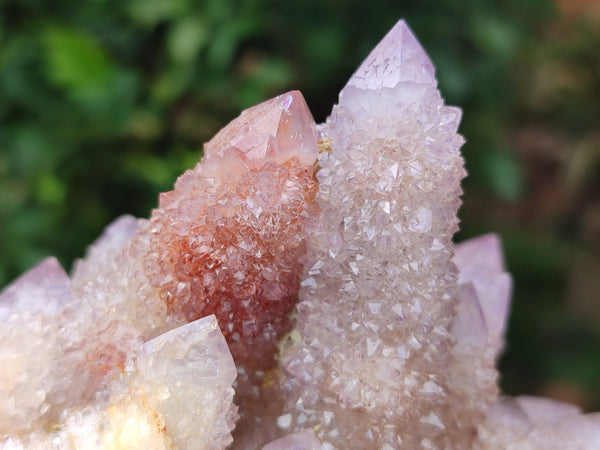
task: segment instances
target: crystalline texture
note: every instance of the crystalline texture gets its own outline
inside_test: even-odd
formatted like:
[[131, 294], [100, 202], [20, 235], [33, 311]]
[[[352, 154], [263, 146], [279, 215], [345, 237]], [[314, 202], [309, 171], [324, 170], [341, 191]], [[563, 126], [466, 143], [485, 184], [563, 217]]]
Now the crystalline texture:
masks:
[[213, 448], [222, 448], [232, 442], [231, 432], [236, 418], [236, 408], [232, 404], [234, 392], [232, 385], [236, 377], [236, 368], [228, 347], [215, 316], [211, 315], [168, 332], [145, 343], [135, 363], [133, 375], [134, 382], [143, 392], [145, 405], [160, 414], [168, 434], [176, 448], [184, 449]]
[[301, 94], [297, 91], [292, 91], [258, 105], [245, 111], [231, 124], [220, 131], [210, 142], [205, 145], [205, 158], [223, 157], [228, 149], [235, 148], [241, 151], [249, 160], [263, 162], [274, 160], [282, 164], [293, 158], [298, 158], [301, 164], [312, 165], [316, 158], [316, 141], [317, 137], [313, 119]]
[[503, 334], [507, 316], [512, 282], [510, 276], [505, 272], [499, 237], [490, 234], [467, 241], [457, 245], [453, 259], [459, 270], [459, 284], [457, 313], [450, 330], [455, 340], [452, 350], [453, 358], [447, 369], [447, 375], [455, 398], [462, 403], [462, 408], [454, 408], [455, 419], [460, 423], [476, 425], [483, 417], [482, 413], [489, 408], [490, 400], [495, 398], [498, 392], [495, 364], [503, 343]]
[[[457, 226], [462, 160], [458, 152], [463, 139], [456, 133], [461, 111], [443, 105], [429, 59], [404, 22], [400, 21], [373, 51], [343, 89], [328, 121], [319, 128], [318, 186], [314, 176], [318, 137], [310, 113], [298, 91], [285, 94], [243, 112], [205, 146], [205, 159], [178, 179], [174, 191], [160, 195], [160, 206], [148, 221], [125, 216], [116, 220], [76, 265], [71, 281], [54, 258], [47, 259], [0, 293], [0, 449], [51, 448], [130, 449], [169, 448], [295, 450], [427, 448], [461, 449], [550, 448], [596, 448], [600, 439], [600, 417], [552, 400], [531, 397], [497, 398], [495, 360], [502, 348], [512, 282], [504, 267], [499, 239], [491, 234], [453, 246], [451, 238]], [[290, 330], [299, 288], [298, 327]], [[241, 417], [232, 436], [238, 408], [232, 404], [234, 384]], [[273, 357], [278, 338], [279, 359]]]
[[383, 88], [393, 89], [401, 82], [436, 84], [433, 65], [425, 52], [413, 34], [404, 21], [400, 21], [372, 51], [347, 83], [347, 86], [355, 86], [362, 90], [370, 90], [377, 91]]
[[460, 271], [460, 282], [473, 284], [476, 295], [488, 333], [489, 345], [494, 347], [496, 355], [501, 351], [503, 335], [508, 315], [509, 304], [512, 290], [512, 281], [510, 275], [505, 272], [499, 236], [492, 234], [488, 234], [457, 245], [453, 259]]
[[51, 428], [27, 434], [11, 435], [0, 441], [0, 448], [36, 448], [149, 449], [168, 448], [191, 449], [222, 449], [231, 442], [236, 409], [232, 402], [234, 392], [231, 386], [236, 376], [235, 365], [215, 317], [209, 316], [171, 331], [145, 343], [139, 352], [139, 356], [128, 363], [125, 371], [97, 396], [98, 400], [93, 405], [66, 408]]
[[[196, 168], [183, 174], [173, 191], [160, 196], [160, 205], [147, 221], [125, 216], [114, 222], [75, 267], [72, 282], [54, 259], [42, 264], [2, 293], [5, 337], [2, 351], [6, 380], [1, 392], [7, 398], [0, 411], [0, 432], [6, 436], [5, 445], [24, 439], [31, 443], [49, 438], [42, 432], [25, 433], [37, 428], [48, 429], [59, 423], [67, 435], [80, 436], [87, 445], [109, 439], [98, 435], [97, 427], [117, 428], [130, 417], [135, 423], [133, 429], [159, 429], [145, 410], [150, 398], [115, 400], [115, 385], [129, 361], [144, 361], [143, 342], [184, 324], [214, 313], [239, 367], [238, 400], [243, 406], [257, 400], [253, 394], [266, 372], [274, 363], [275, 341], [292, 326], [289, 314], [296, 304], [302, 266], [299, 259], [305, 252], [305, 237], [318, 213], [314, 167], [317, 155], [317, 137], [313, 119], [300, 93], [294, 91], [247, 110], [206, 145], [206, 155]], [[171, 394], [180, 396], [161, 417], [175, 433], [169, 440], [191, 442], [198, 438], [197, 426], [207, 420], [205, 434], [232, 431], [233, 416], [223, 423], [223, 411], [209, 401], [192, 407], [200, 414], [186, 422], [180, 412], [194, 402], [195, 393], [208, 392], [208, 399], [217, 392], [177, 382]], [[154, 387], [164, 392], [181, 364], [186, 371], [195, 364], [172, 357], [161, 357], [143, 370], [145, 376], [162, 367], [173, 367]], [[129, 447], [129, 431], [113, 432], [110, 445]], [[199, 448], [219, 448], [226, 444], [208, 440]], [[230, 385], [232, 381], [222, 370], [219, 375]], [[102, 400], [110, 394], [112, 404]], [[144, 390], [153, 382], [145, 379]]]
[[[304, 236], [317, 212], [314, 197], [317, 188], [313, 173], [317, 153], [316, 132], [312, 117], [300, 93], [290, 92], [247, 110], [206, 144], [205, 157], [194, 170], [188, 171], [179, 178], [173, 191], [161, 194], [159, 208], [154, 210], [151, 218], [137, 223], [123, 222], [121, 234], [136, 232], [120, 252], [106, 265], [100, 252], [90, 252], [86, 260], [78, 264], [73, 280], [76, 291], [92, 304], [101, 304], [108, 310], [115, 310], [117, 315], [113, 320], [130, 324], [146, 339], [173, 327], [210, 314], [216, 314], [237, 363], [257, 367], [271, 366], [276, 340], [292, 325], [287, 316], [296, 303], [302, 265], [298, 260], [305, 251]], [[97, 244], [111, 250], [108, 237]], [[89, 274], [84, 269], [90, 265], [97, 268]]]
[[292, 416], [291, 431], [313, 425], [324, 444], [340, 448], [394, 448], [441, 447], [473, 425], [458, 423], [448, 409], [449, 399], [458, 394], [440, 367], [451, 365], [451, 336], [449, 331], [457, 301], [457, 271], [451, 260], [453, 248], [451, 238], [457, 227], [455, 214], [460, 203], [460, 180], [465, 174], [459, 148], [463, 141], [456, 133], [461, 111], [445, 106], [436, 88], [432, 64], [404, 22], [400, 22], [393, 28], [360, 67], [342, 91], [329, 119], [320, 129], [321, 137], [328, 149], [320, 154], [317, 199], [323, 212], [320, 229], [309, 236], [307, 273], [301, 289], [297, 320], [302, 340], [281, 355], [286, 377], [282, 388], [287, 399], [285, 412]]
[[[237, 382], [237, 401], [241, 408], [242, 421], [237, 428], [243, 429], [247, 416], [245, 410], [264, 403], [257, 398], [257, 388], [262, 385], [265, 373], [275, 365], [276, 341], [293, 325], [289, 315], [297, 301], [302, 265], [300, 261], [306, 250], [305, 238], [311, 231], [319, 210], [314, 200], [317, 188], [314, 173], [317, 154], [317, 136], [314, 122], [300, 92], [289, 92], [245, 111], [205, 145], [205, 158], [193, 169], [186, 172], [177, 180], [174, 191], [161, 194], [159, 206], [148, 220], [140, 220], [137, 224], [124, 221], [114, 225], [114, 235], [123, 236], [135, 228], [135, 234], [130, 239], [102, 238], [86, 259], [78, 264], [73, 281], [76, 292], [91, 304], [112, 312], [108, 325], [121, 324], [118, 331], [134, 328], [144, 340], [174, 327], [210, 314], [216, 315], [240, 372]], [[126, 354], [131, 345], [122, 339], [112, 343], [116, 354]], [[125, 245], [113, 258], [104, 256], [118, 247], [113, 240]]]
[[217, 315], [237, 363], [258, 366], [270, 365], [276, 339], [290, 328], [288, 315], [295, 305], [302, 267], [298, 260], [305, 252], [303, 237], [308, 230], [309, 218], [316, 215], [316, 209], [310, 207], [317, 188], [313, 175], [317, 151], [316, 133], [310, 113], [301, 95], [292, 91], [248, 110], [219, 133], [206, 146], [205, 158], [194, 171], [189, 171], [178, 180], [174, 191], [161, 195], [159, 209], [155, 210], [150, 222], [149, 239], [151, 247], [160, 249], [160, 254], [150, 253], [145, 265], [158, 267], [160, 275], [152, 278], [151, 283], [165, 302], [169, 315], [187, 321], [212, 313]]
[[139, 221], [131, 215], [125, 215], [118, 218], [105, 229], [101, 237], [89, 248], [85, 259], [76, 261], [73, 271], [73, 278], [82, 284], [82, 280], [94, 280], [99, 276], [98, 270], [114, 269], [115, 261], [122, 249], [128, 245], [135, 234], [138, 228]]
[[321, 450], [322, 448], [321, 443], [315, 434], [313, 430], [302, 430], [293, 434], [292, 434], [271, 442], [264, 446], [261, 450]]
[[15, 432], [23, 432], [36, 428], [50, 426], [64, 409], [91, 400], [97, 389], [109, 382], [124, 366], [126, 355], [141, 344], [136, 332], [127, 326], [111, 322], [107, 313], [103, 309], [94, 310], [86, 303], [74, 296], [71, 281], [56, 259], [48, 258], [5, 289], [0, 296], [0, 320], [2, 320], [0, 358], [0, 435]]
[[[78, 380], [77, 364], [84, 358], [73, 353], [67, 360], [62, 358], [62, 353], [72, 337], [65, 335], [66, 318], [62, 314], [71, 299], [71, 284], [69, 278], [55, 258], [48, 258], [17, 280], [0, 294], [0, 318], [2, 322], [0, 356], [0, 434], [16, 431], [28, 430], [35, 426], [46, 424], [55, 419], [61, 406], [75, 403], [82, 394], [83, 389]], [[74, 347], [81, 341], [75, 337]]]

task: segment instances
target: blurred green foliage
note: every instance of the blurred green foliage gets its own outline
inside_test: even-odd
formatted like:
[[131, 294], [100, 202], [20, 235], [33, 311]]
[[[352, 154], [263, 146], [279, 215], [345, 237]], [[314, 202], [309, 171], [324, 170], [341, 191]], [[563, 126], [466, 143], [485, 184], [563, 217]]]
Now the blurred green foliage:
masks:
[[67, 269], [110, 221], [124, 212], [147, 217], [160, 191], [169, 190], [180, 173], [196, 164], [205, 141], [242, 109], [289, 89], [301, 89], [318, 121], [324, 120], [345, 81], [372, 47], [398, 19], [404, 16], [432, 57], [446, 102], [459, 105], [465, 110], [461, 132], [467, 137], [464, 153], [470, 175], [467, 180], [461, 239], [485, 231], [501, 231], [506, 245], [508, 265], [517, 283], [507, 357], [502, 361], [507, 391], [537, 393], [550, 383], [565, 383], [578, 389], [590, 407], [600, 408], [600, 370], [598, 322], [588, 322], [567, 307], [569, 266], [584, 246], [578, 218], [596, 198], [584, 192], [597, 192], [598, 142], [594, 133], [600, 114], [600, 61], [596, 50], [600, 41], [597, 23], [568, 25], [550, 0], [521, 1], [439, 0], [406, 1], [312, 0], [92, 0], [82, 1], [1, 0], [0, 5], [0, 287], [47, 255], [56, 255]]

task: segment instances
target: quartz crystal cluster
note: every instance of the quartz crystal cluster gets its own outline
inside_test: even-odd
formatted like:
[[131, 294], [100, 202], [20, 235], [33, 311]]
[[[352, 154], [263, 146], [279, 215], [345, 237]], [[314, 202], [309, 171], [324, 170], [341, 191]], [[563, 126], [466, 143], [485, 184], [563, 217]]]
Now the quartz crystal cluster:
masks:
[[202, 161], [178, 179], [173, 191], [160, 195], [159, 206], [146, 221], [125, 215], [112, 223], [68, 276], [53, 257], [42, 262], [0, 293], [0, 448], [247, 449], [282, 450], [377, 449], [600, 449], [600, 417], [552, 400], [531, 397], [505, 398], [498, 395], [495, 361], [502, 349], [512, 283], [504, 268], [500, 240], [491, 234], [454, 246], [463, 171], [458, 108], [444, 106], [429, 58], [405, 23], [400, 20], [348, 81], [325, 124], [316, 126], [300, 92], [289, 92], [245, 111], [206, 144]]
[[285, 378], [286, 413], [292, 416], [290, 428], [319, 426], [318, 435], [325, 445], [340, 448], [442, 447], [473, 434], [473, 417], [481, 415], [495, 393], [493, 363], [490, 368], [491, 388], [475, 389], [476, 402], [469, 402], [453, 370], [439, 370], [456, 366], [451, 327], [458, 301], [457, 270], [451, 260], [453, 251], [452, 236], [457, 229], [456, 213], [460, 202], [460, 181], [465, 175], [459, 149], [464, 140], [457, 133], [461, 110], [443, 105], [429, 59], [407, 27], [401, 21], [370, 54], [340, 93], [339, 103], [319, 132], [330, 150], [320, 153], [317, 198], [324, 212], [319, 230], [309, 236], [307, 277], [303, 280], [298, 307], [300, 342], [281, 355]]
[[[54, 442], [63, 447], [89, 446], [128, 448], [223, 448], [232, 441], [231, 432], [238, 417], [232, 385], [236, 379], [237, 404], [246, 404], [267, 371], [275, 366], [276, 341], [293, 326], [290, 315], [296, 303], [303, 267], [300, 258], [305, 252], [307, 233], [311, 232], [319, 212], [314, 174], [318, 143], [314, 121], [300, 92], [291, 92], [247, 110], [205, 146], [205, 156], [195, 169], [182, 175], [171, 192], [160, 195], [160, 204], [148, 221], [126, 216], [117, 219], [76, 265], [70, 279], [55, 259], [48, 259], [4, 290], [0, 299], [0, 314], [4, 322], [0, 358], [0, 433], [7, 448]], [[135, 440], [139, 433], [149, 438]]]

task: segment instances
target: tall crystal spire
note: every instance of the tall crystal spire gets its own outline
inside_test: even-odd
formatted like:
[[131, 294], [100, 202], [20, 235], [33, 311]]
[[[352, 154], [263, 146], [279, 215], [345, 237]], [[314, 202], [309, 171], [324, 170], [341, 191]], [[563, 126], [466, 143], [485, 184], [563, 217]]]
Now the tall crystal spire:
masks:
[[286, 414], [290, 414], [290, 431], [314, 426], [321, 441], [336, 448], [392, 448], [443, 447], [451, 435], [463, 434], [466, 424], [456, 423], [449, 407], [453, 388], [440, 367], [451, 365], [451, 325], [457, 303], [457, 271], [451, 260], [453, 251], [452, 236], [457, 229], [456, 213], [460, 202], [460, 181], [465, 174], [459, 149], [464, 140], [456, 133], [461, 110], [445, 106], [436, 87], [432, 64], [407, 25], [401, 20], [381, 41], [344, 87], [328, 121], [320, 127], [320, 138], [330, 148], [320, 154], [317, 199], [322, 211], [320, 229], [309, 236], [307, 262], [298, 308], [299, 341], [282, 353]]

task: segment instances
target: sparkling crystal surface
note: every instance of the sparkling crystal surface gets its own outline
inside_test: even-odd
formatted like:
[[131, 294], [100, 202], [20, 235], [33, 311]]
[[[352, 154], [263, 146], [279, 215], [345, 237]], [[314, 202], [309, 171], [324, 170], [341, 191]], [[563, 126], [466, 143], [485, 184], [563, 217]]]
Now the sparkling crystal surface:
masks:
[[233, 401], [234, 392], [232, 386], [236, 373], [235, 365], [214, 315], [180, 327], [147, 342], [142, 346], [137, 357], [129, 361], [125, 370], [97, 395], [95, 402], [64, 409], [52, 426], [29, 433], [8, 434], [0, 442], [0, 449], [50, 448], [79, 449], [157, 449], [161, 448], [200, 449], [214, 449], [223, 448], [232, 441], [231, 433], [237, 413]]
[[453, 245], [464, 171], [459, 149], [464, 140], [457, 133], [461, 110], [443, 105], [430, 59], [404, 21], [399, 21], [344, 86], [328, 120], [317, 128], [300, 92], [289, 92], [246, 110], [205, 145], [205, 157], [177, 180], [174, 190], [160, 195], [159, 206], [147, 220], [124, 216], [114, 221], [75, 266], [70, 279], [55, 258], [47, 258], [0, 293], [0, 449], [50, 448], [331, 450], [336, 449], [592, 449], [600, 443], [600, 415], [584, 414], [575, 406], [537, 397], [498, 398], [496, 360], [502, 349], [513, 281], [505, 270], [499, 236], [487, 235]]
[[317, 199], [323, 212], [319, 230], [309, 235], [306, 270], [301, 289], [298, 316], [300, 341], [283, 352], [285, 413], [292, 415], [290, 431], [313, 425], [324, 444], [338, 448], [392, 448], [443, 447], [451, 437], [468, 433], [466, 423], [458, 423], [449, 406], [461, 407], [452, 378], [439, 369], [452, 364], [450, 327], [457, 304], [457, 269], [451, 261], [453, 249], [451, 238], [457, 227], [456, 212], [460, 202], [460, 181], [465, 174], [459, 148], [464, 140], [456, 133], [461, 111], [444, 105], [437, 88], [430, 61], [404, 22], [399, 22], [373, 51], [343, 89], [328, 121], [320, 127], [321, 140], [330, 147], [320, 154]]
[[[377, 91], [386, 88], [394, 89], [401, 82], [436, 84], [433, 64], [420, 44], [405, 22], [401, 20], [391, 29], [383, 40], [378, 44], [361, 64], [347, 84], [347, 87], [354, 86], [360, 89]], [[343, 90], [341, 96], [345, 95]]]
[[264, 446], [261, 450], [321, 450], [321, 443], [315, 434], [313, 430], [307, 429], [309, 430], [302, 430], [271, 442]]
[[[7, 334], [0, 356], [5, 364], [4, 404], [0, 410], [0, 432], [5, 438], [2, 445], [43, 446], [48, 439], [67, 444], [67, 436], [78, 436], [72, 446], [132, 448], [136, 434], [148, 435], [148, 441], [140, 438], [139, 447], [223, 448], [229, 441], [235, 415], [231, 413], [232, 384], [238, 369], [230, 365], [226, 371], [210, 358], [209, 349], [192, 346], [191, 353], [211, 367], [200, 370], [196, 385], [188, 378], [177, 380], [179, 367], [184, 375], [195, 368], [195, 360], [180, 359], [176, 350], [162, 357], [156, 343], [168, 340], [168, 349], [177, 343], [180, 326], [213, 313], [212, 326], [220, 326], [219, 336], [228, 340], [218, 347], [231, 360], [230, 350], [239, 366], [238, 404], [253, 403], [248, 397], [274, 362], [275, 342], [292, 324], [289, 314], [296, 304], [302, 265], [299, 259], [305, 252], [305, 238], [317, 216], [315, 168], [318, 144], [314, 121], [300, 93], [292, 91], [246, 111], [206, 145], [206, 155], [196, 168], [179, 177], [174, 190], [161, 195], [159, 206], [148, 221], [126, 216], [117, 219], [88, 251], [85, 258], [76, 262], [71, 280], [54, 259], [46, 261], [3, 291], [0, 310]], [[155, 389], [157, 398], [168, 398], [167, 403], [155, 405], [140, 389]], [[231, 395], [218, 405], [222, 396], [214, 384], [226, 386]], [[140, 368], [150, 350], [156, 353], [146, 367]], [[129, 373], [131, 361], [137, 361], [136, 377]], [[172, 433], [161, 441], [164, 426]], [[217, 371], [207, 378], [202, 375], [208, 369]], [[188, 407], [194, 409], [189, 417], [182, 412]], [[139, 386], [133, 394], [128, 391], [136, 382]], [[61, 433], [43, 432], [58, 427]], [[162, 378], [150, 377], [158, 369]]]
[[74, 352], [67, 358], [61, 358], [65, 346], [71, 345], [76, 350], [81, 344], [82, 336], [67, 336], [67, 318], [62, 314], [71, 302], [71, 281], [55, 258], [48, 258], [15, 281], [0, 294], [0, 318], [2, 322], [0, 356], [0, 434], [26, 430], [49, 423], [56, 417], [60, 408], [77, 402], [83, 394], [84, 386], [79, 383], [81, 374], [78, 366], [84, 359], [84, 355]]
[[168, 316], [175, 322], [184, 322], [215, 313], [218, 318], [236, 361], [240, 364], [269, 365], [274, 352], [276, 339], [290, 328], [288, 315], [295, 306], [302, 267], [298, 260], [305, 252], [304, 235], [317, 211], [313, 201], [317, 187], [313, 175], [317, 151], [315, 125], [302, 97], [297, 91], [278, 97], [248, 110], [230, 124], [206, 145], [206, 156], [194, 170], [186, 172], [177, 182], [173, 191], [161, 195], [160, 205], [142, 231], [140, 238], [148, 250], [143, 259], [150, 283], [166, 307]]
[[[315, 200], [314, 164], [317, 154], [316, 130], [312, 117], [300, 93], [296, 91], [277, 97], [244, 112], [206, 144], [205, 156], [195, 169], [186, 172], [178, 180], [173, 191], [161, 194], [159, 206], [148, 220], [123, 219], [95, 245], [103, 250], [92, 249], [86, 259], [77, 265], [73, 282], [78, 294], [117, 313], [112, 322], [120, 320], [137, 330], [145, 340], [173, 327], [215, 313], [237, 363], [245, 366], [266, 367], [272, 366], [276, 340], [292, 326], [288, 316], [296, 303], [302, 266], [298, 259], [305, 253], [304, 237], [318, 213]], [[90, 275], [85, 269], [89, 266], [97, 268]], [[113, 255], [119, 244], [125, 247]]]

